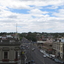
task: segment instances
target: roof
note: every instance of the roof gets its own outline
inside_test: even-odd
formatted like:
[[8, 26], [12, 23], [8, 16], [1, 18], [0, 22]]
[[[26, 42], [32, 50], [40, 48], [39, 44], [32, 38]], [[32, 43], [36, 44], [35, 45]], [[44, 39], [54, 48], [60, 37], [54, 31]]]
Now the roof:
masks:
[[21, 43], [19, 40], [9, 39], [5, 40], [0, 40], [0, 46], [14, 46], [22, 44]]
[[47, 41], [37, 41], [37, 43], [45, 43]]
[[16, 46], [22, 44], [19, 42], [15, 42], [9, 43], [11, 42], [4, 42], [6, 43], [2, 42], [2, 44], [0, 41], [0, 46]]

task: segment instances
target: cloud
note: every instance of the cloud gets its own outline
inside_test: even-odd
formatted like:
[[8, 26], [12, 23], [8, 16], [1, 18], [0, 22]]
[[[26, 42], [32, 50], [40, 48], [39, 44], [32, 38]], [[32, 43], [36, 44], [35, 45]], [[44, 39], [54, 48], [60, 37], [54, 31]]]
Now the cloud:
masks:
[[33, 9], [29, 11], [29, 13], [40, 14], [45, 14], [49, 12], [44, 11], [44, 12], [38, 9]]
[[64, 18], [64, 9], [58, 9], [60, 10], [56, 13], [54, 13], [52, 14], [58, 17]]
[[50, 7], [47, 7], [47, 9], [57, 9], [58, 7], [59, 6], [54, 6], [54, 5]]
[[[30, 8], [26, 3], [26, 2], [15, 0], [4, 0], [0, 1], [0, 3], [1, 5], [9, 8], [20, 9], [29, 9]], [[12, 1], [13, 1], [13, 2], [12, 3]]]
[[[64, 5], [64, 3], [63, 5], [64, 1], [62, 0], [1, 0], [0, 3], [0, 27], [1, 27], [0, 31], [3, 32], [1, 31], [6, 32], [4, 31], [9, 32], [13, 32], [11, 31], [15, 32], [16, 30], [16, 22], [18, 24], [17, 29], [18, 27], [18, 32], [28, 32], [30, 31], [35, 32], [33, 31], [42, 32], [63, 32], [64, 31], [63, 27], [64, 28], [63, 24], [64, 26], [64, 9], [63, 8], [59, 8], [58, 10], [59, 5], [60, 7]], [[13, 9], [11, 10], [16, 9], [22, 9], [20, 10], [24, 9], [28, 9], [30, 11], [26, 11], [29, 12], [27, 14], [21, 13], [12, 12], [10, 9]], [[49, 10], [53, 9], [59, 11], [57, 12], [54, 11], [53, 13], [51, 10], [51, 12], [47, 9], [51, 9]], [[45, 8], [48, 10], [42, 11], [44, 10], [44, 6], [48, 6], [48, 7]], [[51, 13], [53, 16], [53, 17], [49, 14]], [[52, 6], [49, 7], [50, 4]]]
[[54, 5], [56, 6], [63, 5], [64, 1], [62, 0], [1, 0], [0, 3], [2, 5], [10, 8], [21, 9], [30, 9], [32, 8], [28, 5], [41, 6]]
[[16, 18], [18, 17], [15, 15], [11, 15], [9, 16], [7, 17], [9, 18], [13, 18], [11, 19]]

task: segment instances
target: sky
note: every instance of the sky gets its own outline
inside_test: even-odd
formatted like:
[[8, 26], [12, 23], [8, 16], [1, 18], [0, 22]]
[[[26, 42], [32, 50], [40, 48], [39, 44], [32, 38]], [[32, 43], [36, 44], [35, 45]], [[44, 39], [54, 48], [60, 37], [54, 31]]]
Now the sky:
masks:
[[17, 31], [18, 33], [27, 32], [50, 32], [54, 33], [55, 32], [64, 32], [64, 0], [0, 0], [0, 32], [16, 32], [16, 24], [17, 26]]

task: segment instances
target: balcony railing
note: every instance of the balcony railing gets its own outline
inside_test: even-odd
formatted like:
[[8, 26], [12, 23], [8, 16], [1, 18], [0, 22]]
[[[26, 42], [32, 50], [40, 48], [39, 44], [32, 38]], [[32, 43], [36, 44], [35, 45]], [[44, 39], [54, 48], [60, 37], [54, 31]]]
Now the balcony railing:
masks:
[[2, 59], [3, 62], [8, 62], [10, 60], [8, 59]]

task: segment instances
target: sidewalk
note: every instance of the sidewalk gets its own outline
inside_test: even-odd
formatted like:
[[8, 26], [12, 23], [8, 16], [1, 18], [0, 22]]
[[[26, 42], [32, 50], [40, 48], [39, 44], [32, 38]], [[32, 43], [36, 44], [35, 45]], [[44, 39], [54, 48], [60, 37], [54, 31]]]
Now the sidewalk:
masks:
[[21, 60], [18, 60], [18, 64], [21, 64]]

